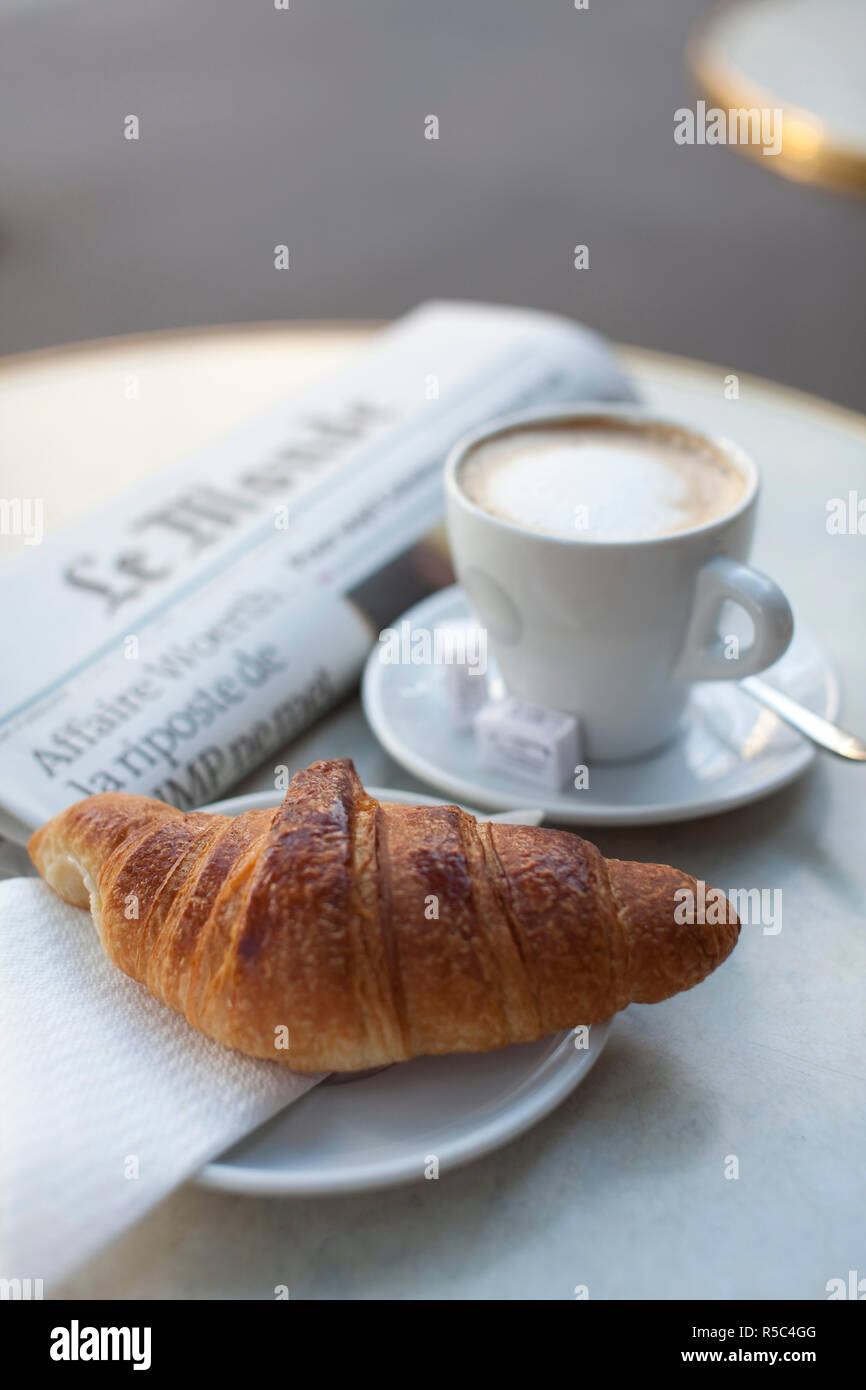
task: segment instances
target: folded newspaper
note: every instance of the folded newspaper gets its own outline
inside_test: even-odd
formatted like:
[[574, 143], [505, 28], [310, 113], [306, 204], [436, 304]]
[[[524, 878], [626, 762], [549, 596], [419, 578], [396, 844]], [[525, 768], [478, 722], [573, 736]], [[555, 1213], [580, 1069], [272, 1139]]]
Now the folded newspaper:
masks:
[[375, 337], [346, 367], [142, 484], [52, 540], [30, 546], [0, 570], [0, 829], [18, 841], [60, 808], [93, 792], [112, 790], [154, 795], [185, 809], [214, 800], [350, 690], [379, 631], [411, 603], [449, 580], [445, 548], [428, 537], [443, 513], [442, 464], [451, 446], [464, 432], [521, 408], [573, 400], [631, 399], [633, 393], [602, 340], [579, 325], [549, 315], [501, 307], [439, 303], [420, 307]]

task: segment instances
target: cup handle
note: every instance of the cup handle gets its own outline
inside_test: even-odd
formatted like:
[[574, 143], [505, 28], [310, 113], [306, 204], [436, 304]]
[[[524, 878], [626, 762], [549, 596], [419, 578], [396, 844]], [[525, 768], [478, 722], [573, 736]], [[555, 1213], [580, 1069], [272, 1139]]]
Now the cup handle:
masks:
[[[762, 670], [777, 661], [788, 647], [793, 633], [793, 615], [787, 599], [781, 590], [770, 578], [751, 567], [724, 556], [717, 556], [705, 564], [698, 574], [694, 601], [688, 634], [675, 672], [676, 677], [685, 680], [738, 680]], [[719, 614], [724, 600], [731, 600], [743, 608], [752, 619], [754, 630], [753, 642], [734, 659], [727, 655], [717, 629]]]

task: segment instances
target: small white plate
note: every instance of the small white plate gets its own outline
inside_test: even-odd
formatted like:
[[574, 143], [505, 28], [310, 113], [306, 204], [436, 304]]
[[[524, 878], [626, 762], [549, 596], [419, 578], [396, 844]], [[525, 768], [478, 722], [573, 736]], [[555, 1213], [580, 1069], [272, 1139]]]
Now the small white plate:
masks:
[[[532, 1126], [557, 1106], [587, 1075], [603, 1049], [612, 1025], [610, 1021], [590, 1027], [588, 1048], [577, 1050], [571, 1032], [489, 1053], [420, 1058], [357, 1077], [329, 1078], [205, 1167], [196, 1179], [202, 1186], [251, 1195], [313, 1196], [347, 1193], [421, 1180], [435, 1157], [440, 1174], [494, 1150]], [[266, 791], [219, 802], [204, 809], [229, 814], [280, 804], [280, 793]], [[437, 799], [396, 790], [371, 787], [367, 790], [379, 800], [417, 804], [439, 804]]]
[[[757, 800], [800, 776], [816, 757], [814, 746], [739, 689], [735, 681], [697, 683], [686, 713], [681, 739], [653, 756], [630, 762], [595, 764], [589, 768], [589, 786], [552, 793], [514, 775], [482, 768], [472, 732], [456, 733], [449, 722], [440, 666], [384, 664], [377, 646], [368, 657], [362, 685], [362, 703], [371, 728], [387, 751], [412, 774], [447, 794], [493, 810], [531, 800], [554, 822], [578, 825], [638, 825], [707, 816]], [[827, 659], [814, 639], [799, 626], [788, 652], [763, 677], [827, 719], [835, 719], [839, 704], [838, 683]], [[456, 585], [440, 591], [408, 611], [396, 624], [429, 630], [471, 616], [463, 591]], [[490, 659], [491, 686], [502, 683]]]

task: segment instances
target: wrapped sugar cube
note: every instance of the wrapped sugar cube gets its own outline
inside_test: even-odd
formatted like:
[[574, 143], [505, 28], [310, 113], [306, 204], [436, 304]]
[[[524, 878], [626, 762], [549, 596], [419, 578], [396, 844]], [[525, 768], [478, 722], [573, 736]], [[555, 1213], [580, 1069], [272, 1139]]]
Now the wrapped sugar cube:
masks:
[[573, 775], [581, 759], [579, 722], [574, 716], [527, 703], [514, 696], [486, 704], [475, 719], [474, 726], [482, 766], [490, 770], [519, 776], [551, 791], [559, 791]]

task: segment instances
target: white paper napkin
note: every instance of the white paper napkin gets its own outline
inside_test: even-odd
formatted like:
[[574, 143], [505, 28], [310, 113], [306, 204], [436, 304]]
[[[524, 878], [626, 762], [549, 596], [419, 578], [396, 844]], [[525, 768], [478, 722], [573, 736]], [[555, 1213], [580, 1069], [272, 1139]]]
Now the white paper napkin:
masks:
[[0, 1211], [2, 1238], [1, 1278], [42, 1279], [46, 1298], [65, 1274], [129, 1225], [217, 1154], [311, 1088], [322, 1078], [293, 1075], [274, 1063], [247, 1058], [204, 1037], [105, 959], [88, 912], [67, 906], [40, 880], [13, 879], [0, 883]]

